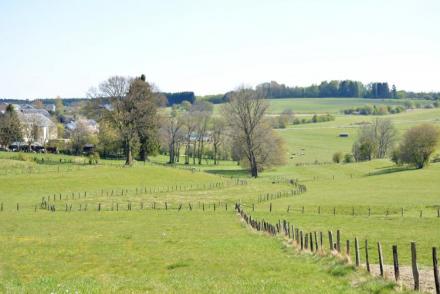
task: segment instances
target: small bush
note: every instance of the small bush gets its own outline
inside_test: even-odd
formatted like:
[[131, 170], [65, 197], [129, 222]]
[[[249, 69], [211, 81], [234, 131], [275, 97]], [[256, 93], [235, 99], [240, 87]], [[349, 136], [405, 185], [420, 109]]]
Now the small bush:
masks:
[[348, 153], [344, 155], [344, 159], [343, 162], [346, 163], [353, 163], [355, 161], [354, 156], [350, 153]]
[[332, 157], [333, 162], [338, 164], [341, 163], [343, 155], [341, 152], [336, 152], [335, 154], [334, 152], [333, 159]]

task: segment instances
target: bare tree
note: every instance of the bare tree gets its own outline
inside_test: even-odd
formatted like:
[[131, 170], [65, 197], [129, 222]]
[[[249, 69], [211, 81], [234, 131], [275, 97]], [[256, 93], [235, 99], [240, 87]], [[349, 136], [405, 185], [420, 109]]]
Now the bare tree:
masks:
[[91, 139], [92, 135], [92, 134], [85, 123], [84, 120], [77, 120], [75, 128], [72, 132], [70, 137], [71, 141], [71, 147], [74, 154], [81, 154], [83, 146], [88, 143], [93, 143]]
[[377, 154], [376, 154], [378, 158], [383, 158], [387, 156], [394, 146], [397, 138], [397, 131], [392, 123], [390, 119], [381, 119], [377, 118], [373, 123], [372, 127], [374, 131], [377, 144]]
[[204, 111], [200, 112], [199, 112], [198, 116], [197, 137], [197, 152], [198, 164], [201, 165], [202, 163], [202, 159], [204, 151], [204, 145], [205, 141], [206, 141], [208, 128], [211, 115], [211, 113]]
[[182, 127], [183, 125], [181, 121], [179, 113], [173, 111], [170, 116], [164, 118], [161, 128], [161, 136], [167, 145], [169, 150], [169, 161], [168, 163], [172, 164], [176, 162], [176, 157], [178, 154], [179, 143], [183, 140], [183, 132]]
[[197, 122], [193, 112], [190, 111], [183, 114], [182, 119], [182, 123], [184, 128], [185, 136], [184, 134], [185, 146], [185, 164], [189, 164], [191, 151], [191, 145], [193, 142], [193, 138], [195, 134], [195, 132], [197, 128]]
[[367, 125], [360, 128], [359, 131], [358, 140], [354, 143], [353, 148], [353, 152], [354, 156], [357, 161], [367, 160], [371, 160], [374, 158], [383, 158], [387, 156], [394, 146], [397, 136], [397, 131], [391, 121], [387, 119], [381, 119], [377, 118], [371, 125]]
[[225, 121], [221, 118], [216, 117], [212, 119], [211, 134], [212, 143], [214, 151], [214, 164], [217, 165], [218, 163], [218, 154], [220, 146], [224, 143], [225, 127], [226, 126]]
[[223, 110], [224, 115], [231, 128], [235, 131], [231, 132], [235, 138], [235, 141], [242, 145], [242, 150], [248, 161], [252, 177], [258, 177], [258, 171], [257, 154], [262, 143], [257, 137], [262, 134], [258, 132], [263, 124], [264, 117], [269, 105], [260, 94], [251, 89], [240, 88], [231, 95], [229, 103], [225, 104]]

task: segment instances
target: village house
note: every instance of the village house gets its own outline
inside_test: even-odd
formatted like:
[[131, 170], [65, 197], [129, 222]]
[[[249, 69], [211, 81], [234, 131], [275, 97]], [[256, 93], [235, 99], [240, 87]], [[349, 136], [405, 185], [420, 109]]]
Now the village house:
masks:
[[41, 113], [37, 112], [25, 112], [19, 111], [18, 116], [22, 125], [23, 131], [23, 140], [27, 143], [32, 143], [36, 142], [44, 146], [49, 140], [56, 139], [58, 135], [57, 132], [57, 128], [54, 122], [53, 122], [47, 117]]

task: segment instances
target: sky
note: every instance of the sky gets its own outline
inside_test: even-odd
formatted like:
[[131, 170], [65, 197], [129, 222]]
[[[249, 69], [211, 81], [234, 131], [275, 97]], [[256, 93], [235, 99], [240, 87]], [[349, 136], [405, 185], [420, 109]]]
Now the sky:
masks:
[[0, 97], [30, 99], [46, 97], [84, 97], [89, 89], [113, 75], [136, 76], [143, 74], [163, 92], [193, 91], [198, 95], [223, 93], [242, 85], [251, 86], [274, 80], [290, 86], [305, 86], [325, 80], [352, 79], [364, 82], [387, 81], [401, 89], [417, 91], [440, 91], [440, 0], [279, 0], [265, 1], [261, 0], [183, 1], [171, 0], [157, 1], [45, 0], [0, 0]]

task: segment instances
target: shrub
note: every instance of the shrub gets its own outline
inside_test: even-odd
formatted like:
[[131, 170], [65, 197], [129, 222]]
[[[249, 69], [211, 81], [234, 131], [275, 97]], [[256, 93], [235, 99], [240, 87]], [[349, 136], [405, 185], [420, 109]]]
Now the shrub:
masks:
[[333, 162], [339, 164], [337, 163], [341, 163], [342, 159], [343, 156], [341, 152], [336, 152], [335, 154], [334, 152], [333, 159], [332, 157]]
[[351, 163], [355, 161], [354, 158], [354, 156], [350, 153], [348, 153], [344, 155], [344, 159], [343, 162], [346, 163]]
[[393, 161], [398, 164], [404, 163], [413, 165], [417, 168], [424, 168], [429, 162], [430, 157], [435, 150], [438, 143], [440, 134], [438, 127], [431, 124], [423, 124], [418, 126], [417, 126], [410, 129], [406, 132], [402, 141], [398, 149], [393, 152]]
[[90, 165], [95, 164], [95, 165], [99, 163], [99, 159], [100, 159], [99, 153], [95, 152], [96, 153], [93, 153], [89, 155], [88, 154], [89, 163]]

